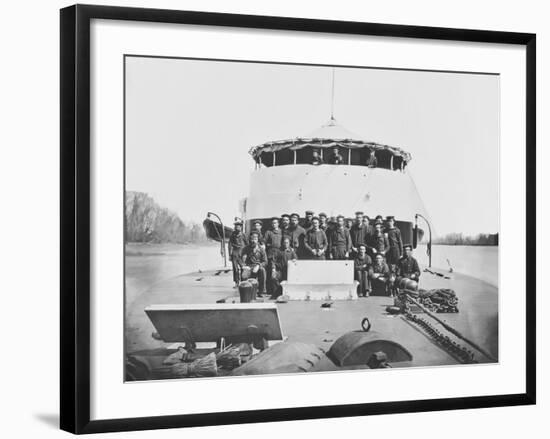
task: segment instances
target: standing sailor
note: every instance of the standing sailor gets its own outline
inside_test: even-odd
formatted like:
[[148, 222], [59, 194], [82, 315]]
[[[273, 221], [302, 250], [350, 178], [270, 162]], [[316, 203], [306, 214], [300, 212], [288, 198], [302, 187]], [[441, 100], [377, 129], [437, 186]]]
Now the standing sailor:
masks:
[[352, 248], [351, 248], [354, 257], [358, 254], [358, 247], [364, 243], [366, 246], [368, 235], [368, 230], [363, 221], [364, 215], [362, 211], [356, 211], [355, 214], [355, 222], [350, 229], [350, 233], [352, 244]]
[[367, 243], [370, 238], [371, 234], [372, 236], [374, 232], [374, 227], [370, 225], [370, 219], [368, 215], [363, 215], [362, 222], [362, 223], [365, 228], [365, 243]]
[[319, 151], [318, 150], [314, 150], [313, 153], [312, 164], [315, 165], [319, 165], [324, 164], [324, 161], [320, 155]]
[[389, 248], [389, 244], [388, 239], [382, 230], [382, 222], [375, 222], [375, 229], [373, 234], [371, 237], [371, 241], [368, 246], [371, 253], [373, 257], [379, 254], [381, 254], [384, 259]]
[[334, 147], [333, 150], [332, 154], [329, 160], [329, 163], [332, 164], [343, 164], [344, 162], [343, 156], [339, 153], [339, 151], [338, 147]]
[[261, 220], [257, 219], [252, 222], [252, 226], [253, 228], [249, 236], [248, 240], [250, 243], [250, 236], [252, 232], [256, 232], [258, 233], [258, 237], [259, 245], [265, 250], [266, 249], [262, 231], [263, 224]]
[[308, 259], [321, 260], [325, 260], [325, 253], [328, 245], [327, 238], [324, 231], [319, 228], [320, 223], [318, 217], [313, 217], [312, 222], [312, 227], [307, 231], [305, 240], [304, 245]]
[[327, 233], [328, 224], [327, 221], [327, 214], [323, 212], [322, 212], [317, 216], [319, 216], [320, 224], [320, 229]]
[[387, 223], [386, 234], [387, 234], [389, 246], [389, 249], [386, 255], [387, 262], [391, 270], [395, 273], [397, 269], [397, 265], [403, 253], [403, 246], [401, 234], [400, 230], [395, 226], [395, 220], [393, 216], [386, 216]]
[[287, 234], [289, 230], [290, 224], [290, 215], [286, 214], [282, 214], [281, 217], [282, 224], [281, 225], [281, 231], [283, 235]]
[[250, 277], [258, 279], [259, 286], [258, 289], [258, 294], [262, 295], [266, 293], [266, 275], [267, 257], [265, 252], [259, 244], [259, 236], [258, 232], [254, 231], [250, 235], [250, 243], [244, 250], [242, 259], [243, 265], [250, 267]]
[[375, 151], [376, 150], [372, 149], [368, 158], [367, 159], [366, 165], [370, 168], [376, 168], [378, 163], [375, 155]]
[[329, 235], [328, 240], [329, 254], [332, 259], [339, 260], [343, 260], [348, 258], [352, 246], [350, 234], [349, 230], [346, 228], [344, 223], [345, 219], [341, 214], [337, 218], [337, 226]]
[[413, 246], [408, 244], [403, 246], [405, 254], [400, 260], [398, 266], [398, 272], [397, 285], [402, 288], [406, 287], [407, 289], [417, 290], [419, 279], [421, 272], [417, 260], [412, 256]]
[[234, 221], [234, 230], [231, 234], [229, 238], [228, 249], [229, 257], [232, 263], [233, 279], [236, 288], [239, 283], [241, 278], [242, 258], [242, 254], [244, 249], [248, 243], [246, 237], [242, 231], [243, 222], [239, 221]]
[[290, 226], [288, 230], [285, 235], [289, 237], [290, 241], [290, 245], [295, 251], [297, 255], [303, 256], [304, 252], [303, 245], [306, 233], [306, 231], [299, 224], [299, 215], [296, 213], [292, 213], [290, 217]]
[[273, 260], [274, 256], [278, 253], [282, 245], [282, 240], [283, 234], [279, 226], [279, 219], [274, 216], [271, 221], [272, 228], [265, 233], [264, 238], [265, 243], [266, 247], [267, 257], [269, 261]]
[[310, 210], [307, 210], [305, 213], [305, 218], [303, 227], [306, 231], [310, 229], [312, 225], [312, 220], [314, 216], [314, 212]]

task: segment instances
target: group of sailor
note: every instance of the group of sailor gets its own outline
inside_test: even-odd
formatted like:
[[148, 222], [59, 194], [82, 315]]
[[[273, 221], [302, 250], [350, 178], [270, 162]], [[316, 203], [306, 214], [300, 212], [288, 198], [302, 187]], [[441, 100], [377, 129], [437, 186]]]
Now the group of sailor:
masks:
[[259, 294], [269, 294], [274, 297], [280, 294], [280, 282], [287, 279], [288, 261], [298, 259], [321, 260], [329, 259], [336, 260], [354, 260], [355, 279], [359, 282], [358, 290], [359, 296], [368, 296], [371, 291], [391, 293], [396, 286], [406, 284], [407, 288], [416, 289], [420, 273], [418, 263], [412, 255], [412, 245], [403, 245], [400, 231], [395, 225], [394, 216], [387, 216], [385, 224], [382, 215], [376, 216], [372, 225], [369, 217], [360, 211], [355, 213], [355, 220], [340, 215], [330, 220], [324, 212], [316, 216], [313, 211], [306, 211], [304, 220], [300, 222], [300, 216], [296, 213], [271, 218], [271, 228], [262, 234], [263, 224], [262, 220], [254, 220], [249, 235], [244, 234], [242, 221], [238, 220], [234, 222], [234, 230], [229, 239], [229, 254], [233, 269], [233, 277], [236, 287], [243, 278], [257, 278], [259, 285]]
[[[332, 164], [344, 164], [345, 162], [343, 157], [340, 153], [338, 147], [334, 147], [331, 154], [328, 157], [327, 163]], [[312, 154], [312, 165], [321, 165], [326, 163], [322, 156], [319, 150], [315, 149]], [[366, 161], [366, 166], [373, 168], [377, 167], [378, 163], [374, 150], [371, 150], [369, 156]]]

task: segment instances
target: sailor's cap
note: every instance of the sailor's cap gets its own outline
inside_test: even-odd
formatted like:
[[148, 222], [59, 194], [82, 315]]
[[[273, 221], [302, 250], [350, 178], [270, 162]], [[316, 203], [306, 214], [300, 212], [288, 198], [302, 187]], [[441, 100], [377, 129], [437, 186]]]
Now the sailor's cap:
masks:
[[388, 221], [393, 220], [395, 220], [395, 217], [393, 216], [386, 216], [386, 220]]
[[356, 211], [355, 214], [356, 215], [364, 215], [364, 212], [360, 211]]
[[345, 220], [346, 218], [342, 215], [338, 215], [336, 218], [338, 221], [340, 218]]
[[327, 218], [327, 214], [323, 212], [322, 212], [318, 214], [319, 217], [323, 217]]
[[258, 219], [255, 220], [251, 223], [254, 225], [258, 224], [263, 225], [263, 224], [262, 220]]
[[407, 249], [408, 247], [411, 251], [413, 250], [413, 246], [410, 244], [405, 244], [404, 246], [403, 244], [403, 249]]
[[259, 237], [260, 235], [261, 234], [257, 231], [253, 231], [250, 233], [250, 237], [254, 236], [254, 235]]
[[285, 217], [290, 219], [290, 215], [285, 213], [286, 214], [283, 214], [282, 213], [281, 218], [285, 218]]
[[235, 220], [233, 224], [236, 226], [237, 225], [238, 225], [242, 226], [243, 224], [244, 223], [240, 220]]
[[306, 210], [305, 213], [307, 215], [314, 215], [314, 212], [311, 210]]
[[299, 219], [300, 217], [298, 213], [293, 213], [289, 216], [292, 218], [295, 217]]
[[277, 220], [278, 221], [281, 219], [278, 217], [273, 217], [272, 216], [271, 221]]

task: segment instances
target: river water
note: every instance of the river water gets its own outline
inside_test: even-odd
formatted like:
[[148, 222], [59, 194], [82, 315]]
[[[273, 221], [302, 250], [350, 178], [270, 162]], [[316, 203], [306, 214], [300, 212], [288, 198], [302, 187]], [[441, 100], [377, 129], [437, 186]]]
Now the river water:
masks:
[[[223, 260], [220, 254], [220, 246], [214, 243], [207, 245], [145, 244], [132, 243], [127, 245], [126, 252], [126, 304], [131, 303], [140, 294], [146, 291], [159, 282], [183, 274], [196, 271], [223, 267]], [[498, 247], [433, 245], [432, 250], [432, 267], [436, 270], [442, 272], [449, 272], [448, 259], [454, 271], [480, 279], [498, 287]], [[414, 255], [422, 266], [428, 266], [428, 260], [425, 245], [421, 245], [414, 251]]]

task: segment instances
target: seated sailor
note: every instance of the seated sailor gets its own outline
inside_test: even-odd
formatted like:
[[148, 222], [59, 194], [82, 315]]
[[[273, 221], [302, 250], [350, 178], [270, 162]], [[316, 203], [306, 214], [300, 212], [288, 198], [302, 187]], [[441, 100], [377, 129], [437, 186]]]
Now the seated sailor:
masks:
[[371, 289], [370, 286], [370, 278], [373, 274], [372, 269], [372, 260], [366, 252], [366, 244], [359, 244], [357, 253], [354, 259], [354, 278], [359, 282], [358, 289], [358, 297], [369, 297]]
[[347, 259], [352, 246], [350, 234], [349, 230], [346, 228], [344, 223], [345, 219], [341, 214], [337, 218], [337, 227], [329, 233], [328, 240], [328, 248], [331, 259], [340, 260]]
[[243, 223], [239, 220], [234, 221], [234, 230], [229, 237], [228, 248], [228, 254], [232, 264], [233, 278], [236, 288], [241, 279], [242, 254], [244, 249], [248, 243], [248, 240], [242, 231]]
[[405, 254], [399, 261], [397, 273], [398, 274], [397, 283], [398, 288], [405, 288], [417, 291], [419, 279], [421, 272], [417, 260], [412, 255], [413, 250], [412, 245], [407, 244], [403, 246]]
[[388, 290], [390, 279], [390, 270], [384, 259], [383, 255], [381, 253], [377, 253], [374, 258], [374, 261], [370, 275], [371, 283], [372, 293], [376, 295], [384, 295], [388, 294]]
[[317, 150], [313, 150], [312, 164], [315, 165], [319, 165], [324, 164], [324, 161], [320, 154], [321, 153]]
[[280, 252], [271, 264], [271, 289], [272, 298], [278, 297], [281, 293], [281, 289], [280, 282], [286, 280], [288, 276], [288, 262], [298, 260], [297, 255], [294, 249], [290, 245], [291, 242], [289, 236], [283, 236], [283, 246]]
[[338, 147], [334, 147], [332, 151], [332, 154], [329, 159], [329, 163], [332, 164], [343, 164], [344, 162], [343, 156], [339, 153], [339, 151]]
[[325, 253], [327, 249], [328, 243], [326, 235], [324, 231], [319, 228], [320, 222], [318, 217], [313, 217], [312, 222], [312, 228], [307, 231], [306, 236], [304, 243], [305, 251], [307, 259], [321, 260], [325, 260]]
[[258, 294], [262, 295], [266, 293], [266, 275], [267, 257], [265, 252], [259, 244], [259, 234], [253, 230], [250, 235], [250, 242], [243, 252], [242, 261], [243, 266], [249, 267], [250, 277], [258, 279], [259, 286], [258, 289]]

